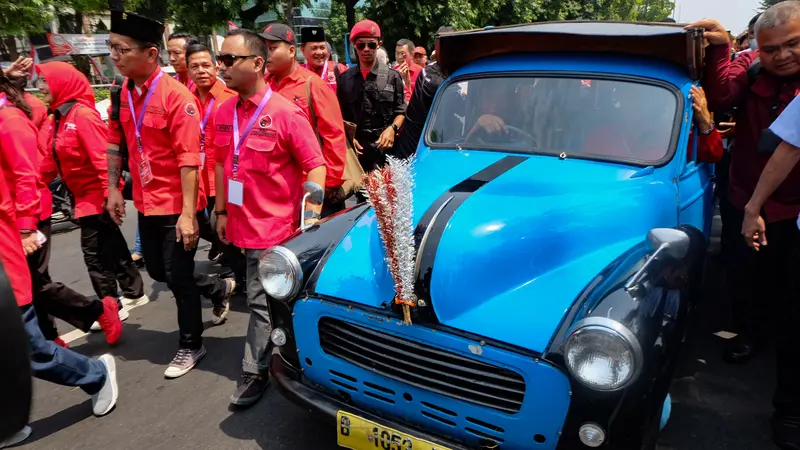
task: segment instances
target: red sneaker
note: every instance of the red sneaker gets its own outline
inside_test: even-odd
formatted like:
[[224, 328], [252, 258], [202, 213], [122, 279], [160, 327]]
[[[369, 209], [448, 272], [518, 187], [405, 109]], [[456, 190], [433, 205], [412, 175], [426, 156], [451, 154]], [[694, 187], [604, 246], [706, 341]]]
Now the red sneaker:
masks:
[[122, 323], [119, 317], [119, 315], [117, 299], [112, 297], [105, 297], [102, 301], [104, 311], [97, 320], [101, 327], [106, 337], [108, 344], [113, 345], [119, 340], [122, 332]]
[[63, 348], [67, 349], [69, 348], [68, 344], [64, 342], [60, 336], [59, 336], [53, 340], [54, 343]]

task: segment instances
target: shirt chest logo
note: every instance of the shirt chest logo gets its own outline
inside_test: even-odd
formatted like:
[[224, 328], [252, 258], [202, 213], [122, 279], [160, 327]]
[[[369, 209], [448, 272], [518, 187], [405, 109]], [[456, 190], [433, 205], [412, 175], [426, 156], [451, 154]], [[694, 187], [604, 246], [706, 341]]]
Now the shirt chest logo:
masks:
[[76, 123], [68, 122], [65, 124], [64, 130], [67, 131], [76, 131], [77, 129]]
[[272, 123], [272, 119], [270, 115], [264, 115], [259, 118], [258, 124], [259, 123], [260, 128], [265, 129], [271, 127]]
[[189, 116], [195, 116], [197, 112], [195, 106], [193, 102], [187, 102], [184, 107], [184, 112]]

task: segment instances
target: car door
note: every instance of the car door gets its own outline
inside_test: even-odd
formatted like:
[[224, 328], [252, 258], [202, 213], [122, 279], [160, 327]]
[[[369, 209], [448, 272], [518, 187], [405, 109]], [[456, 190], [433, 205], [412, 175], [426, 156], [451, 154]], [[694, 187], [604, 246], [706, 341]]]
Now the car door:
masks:
[[712, 221], [714, 206], [713, 183], [713, 165], [709, 163], [704, 163], [697, 160], [698, 150], [698, 129], [692, 125], [692, 111], [691, 100], [688, 94], [684, 113], [683, 128], [692, 130], [687, 140], [680, 140], [686, 144], [680, 144], [679, 150], [676, 154], [683, 166], [677, 180], [678, 190], [678, 215], [680, 224], [692, 225], [703, 232], [706, 239], [710, 239]]

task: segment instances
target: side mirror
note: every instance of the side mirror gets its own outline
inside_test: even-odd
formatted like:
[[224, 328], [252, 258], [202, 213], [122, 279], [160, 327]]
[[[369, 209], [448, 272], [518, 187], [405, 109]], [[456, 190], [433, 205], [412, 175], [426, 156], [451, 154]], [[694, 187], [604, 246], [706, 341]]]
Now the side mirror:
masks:
[[690, 238], [688, 234], [680, 230], [669, 228], [657, 228], [652, 230], [648, 233], [647, 238], [651, 248], [654, 252], [651, 256], [625, 285], [626, 291], [631, 291], [636, 289], [647, 270], [654, 260], [679, 260], [684, 258], [688, 253], [690, 246]]
[[322, 187], [316, 183], [307, 181], [303, 184], [304, 194], [301, 203], [300, 227], [303, 232], [308, 228], [305, 224], [306, 206], [306, 201], [308, 201], [314, 205], [321, 205], [324, 200], [324, 191]]
[[322, 205], [324, 198], [324, 191], [321, 186], [316, 183], [307, 181], [303, 185], [305, 196], [312, 204], [317, 205]]
[[684, 258], [688, 253], [690, 245], [690, 239], [687, 233], [680, 230], [669, 228], [658, 228], [650, 231], [647, 237], [652, 249], [655, 251], [653, 257], [668, 258], [672, 260], [678, 260]]

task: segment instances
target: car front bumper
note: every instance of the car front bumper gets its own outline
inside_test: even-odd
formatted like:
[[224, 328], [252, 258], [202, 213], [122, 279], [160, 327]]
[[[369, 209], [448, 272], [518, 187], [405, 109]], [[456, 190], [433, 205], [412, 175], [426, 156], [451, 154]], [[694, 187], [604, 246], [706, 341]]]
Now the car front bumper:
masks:
[[454, 442], [447, 441], [429, 433], [386, 418], [374, 415], [323, 391], [312, 388], [302, 382], [302, 373], [285, 360], [280, 354], [276, 353], [272, 357], [270, 365], [270, 374], [274, 383], [283, 396], [300, 406], [322, 414], [333, 426], [338, 412], [343, 410], [369, 420], [380, 423], [404, 433], [423, 439], [453, 450], [469, 450], [469, 448]]

